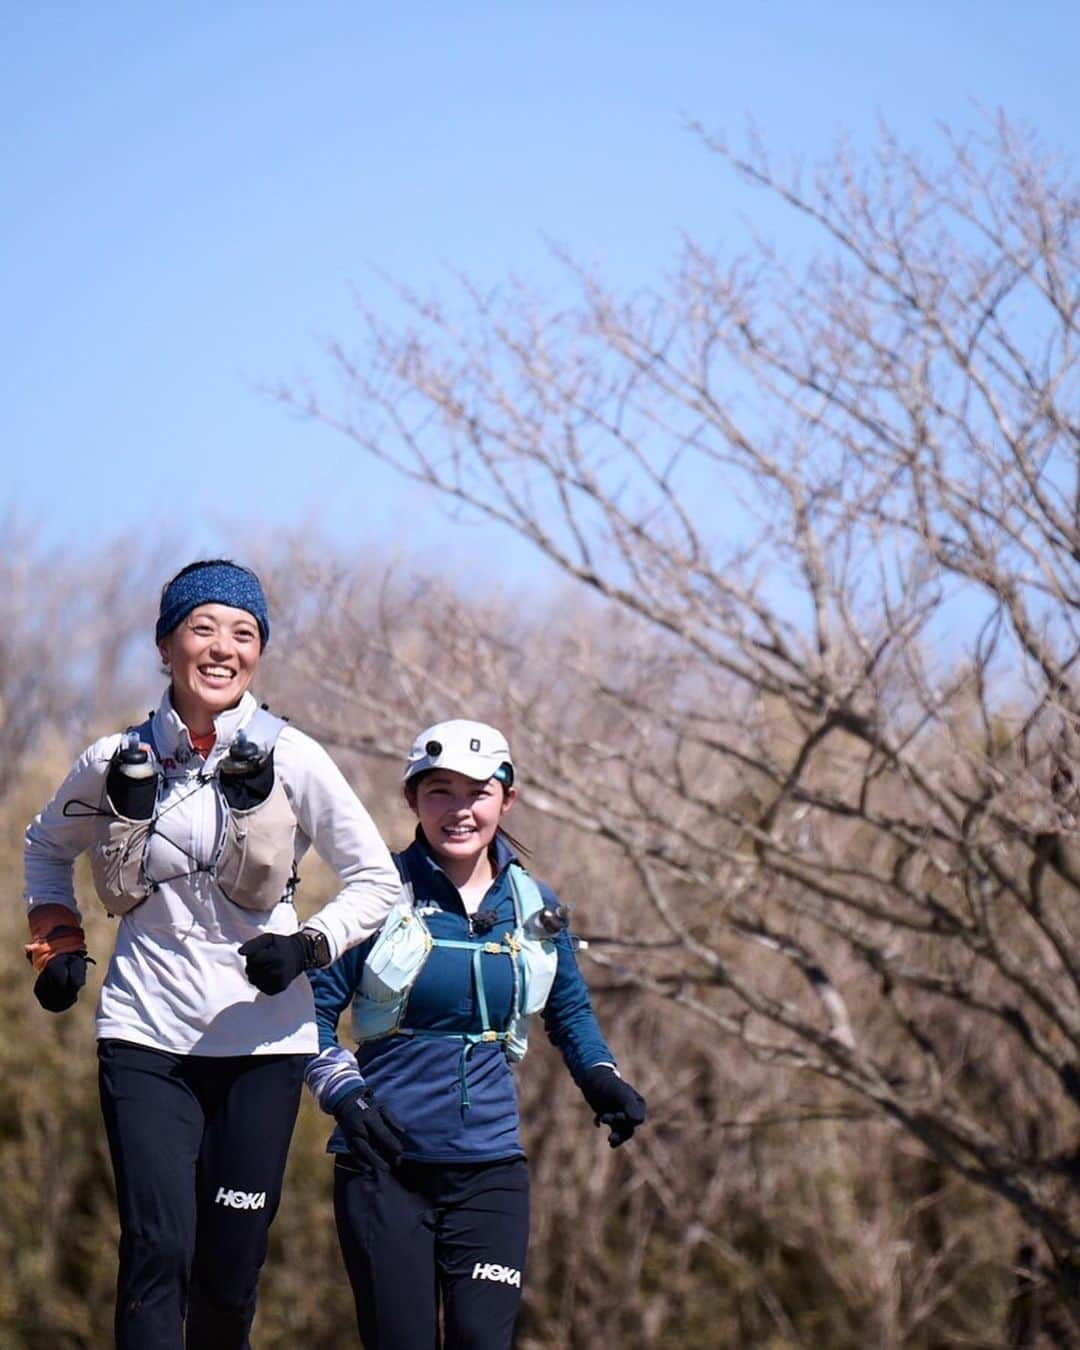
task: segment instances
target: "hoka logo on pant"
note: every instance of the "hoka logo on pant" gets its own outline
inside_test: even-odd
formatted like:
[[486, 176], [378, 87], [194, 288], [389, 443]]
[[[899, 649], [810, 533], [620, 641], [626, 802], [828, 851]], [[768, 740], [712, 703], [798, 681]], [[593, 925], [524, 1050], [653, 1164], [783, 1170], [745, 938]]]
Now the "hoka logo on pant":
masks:
[[266, 1199], [266, 1192], [249, 1192], [219, 1187], [215, 1202], [235, 1209], [248, 1210], [257, 1210], [265, 1207]]
[[472, 1280], [487, 1280], [504, 1283], [516, 1287], [521, 1288], [521, 1271], [495, 1263], [486, 1263], [476, 1262], [472, 1274]]

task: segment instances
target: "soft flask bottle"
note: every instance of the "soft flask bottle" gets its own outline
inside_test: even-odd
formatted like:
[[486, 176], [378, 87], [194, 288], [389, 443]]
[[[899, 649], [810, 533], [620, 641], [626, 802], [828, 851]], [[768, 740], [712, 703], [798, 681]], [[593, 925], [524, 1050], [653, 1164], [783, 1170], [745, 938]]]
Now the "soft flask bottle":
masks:
[[137, 731], [125, 732], [121, 746], [114, 756], [106, 780], [107, 793], [114, 810], [120, 816], [130, 820], [148, 820], [152, 816], [156, 798], [157, 784], [157, 770], [147, 748], [140, 743]]

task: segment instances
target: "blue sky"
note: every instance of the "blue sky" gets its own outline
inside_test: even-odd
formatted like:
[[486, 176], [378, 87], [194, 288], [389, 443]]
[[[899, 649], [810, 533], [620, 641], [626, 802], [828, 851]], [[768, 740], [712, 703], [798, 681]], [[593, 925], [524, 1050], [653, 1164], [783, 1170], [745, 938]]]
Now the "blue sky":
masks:
[[[685, 229], [712, 244], [729, 237], [747, 200], [684, 128], [687, 117], [739, 134], [751, 116], [778, 154], [824, 155], [840, 130], [867, 135], [881, 115], [913, 145], [930, 144], [937, 120], [971, 126], [977, 104], [1003, 108], [1072, 153], [1080, 124], [1075, 61], [1080, 45], [1080, 5], [1048, 2], [770, 3], [429, 3], [114, 3], [0, 0], [0, 135], [3, 141], [0, 286], [5, 314], [0, 437], [6, 469], [0, 502], [77, 554], [81, 540], [118, 537], [134, 513], [165, 539], [163, 569], [261, 530], [306, 529], [343, 545], [390, 550], [407, 534], [468, 569], [492, 536], [448, 522], [438, 505], [258, 393], [258, 385], [328, 375], [320, 340], [350, 334], [350, 284], [381, 305], [391, 303], [369, 269], [379, 267], [418, 287], [443, 286], [450, 266], [490, 284], [512, 270], [559, 286], [543, 240], [554, 237], [625, 289], [659, 277]], [[530, 577], [529, 555], [510, 549], [511, 570]]]

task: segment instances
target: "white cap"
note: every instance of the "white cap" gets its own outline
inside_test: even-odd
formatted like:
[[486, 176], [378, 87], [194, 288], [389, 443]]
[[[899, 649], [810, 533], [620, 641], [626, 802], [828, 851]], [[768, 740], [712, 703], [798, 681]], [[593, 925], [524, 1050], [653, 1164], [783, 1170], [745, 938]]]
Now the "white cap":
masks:
[[510, 772], [500, 779], [508, 786], [513, 782], [513, 765], [507, 740], [501, 732], [488, 724], [462, 719], [454, 719], [433, 725], [418, 734], [411, 747], [403, 781], [407, 782], [422, 771], [437, 768], [458, 772], [477, 780], [486, 781], [496, 774], [502, 765], [508, 765]]

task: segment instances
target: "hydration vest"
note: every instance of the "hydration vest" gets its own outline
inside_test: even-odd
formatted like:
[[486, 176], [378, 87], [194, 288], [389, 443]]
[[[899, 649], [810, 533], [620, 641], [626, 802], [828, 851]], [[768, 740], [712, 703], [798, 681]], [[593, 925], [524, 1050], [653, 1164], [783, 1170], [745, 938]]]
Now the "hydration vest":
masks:
[[[515, 928], [495, 940], [478, 935], [461, 941], [434, 937], [414, 905], [411, 883], [403, 884], [403, 898], [391, 911], [369, 953], [352, 1004], [352, 1031], [358, 1044], [391, 1035], [455, 1037], [463, 1042], [463, 1058], [477, 1043], [501, 1043], [509, 1060], [519, 1062], [527, 1051], [527, 1018], [544, 1007], [555, 979], [558, 957], [553, 941], [534, 934], [530, 921], [546, 907], [536, 883], [518, 863], [508, 864], [515, 915]], [[482, 1030], [476, 1032], [419, 1030], [402, 1027], [409, 993], [434, 946], [472, 951], [472, 967]], [[513, 972], [513, 1001], [510, 1016], [502, 1029], [491, 1026], [484, 981], [484, 964], [493, 959], [510, 960]]]
[[[260, 751], [254, 771], [223, 772], [224, 758], [206, 782], [218, 796], [224, 823], [213, 856], [210, 860], [192, 860], [194, 873], [207, 873], [230, 901], [246, 909], [265, 912], [291, 896], [297, 881], [294, 850], [296, 819], [284, 789], [273, 767], [274, 746], [285, 721], [260, 707], [236, 736]], [[152, 736], [151, 718], [127, 732], [152, 749], [155, 781], [151, 814], [138, 820], [121, 812], [110, 793], [110, 773], [106, 777], [89, 855], [94, 887], [110, 915], [125, 915], [149, 896], [160, 884], [147, 873], [147, 854], [151, 836], [163, 828], [169, 809], [162, 806], [166, 774]]]

